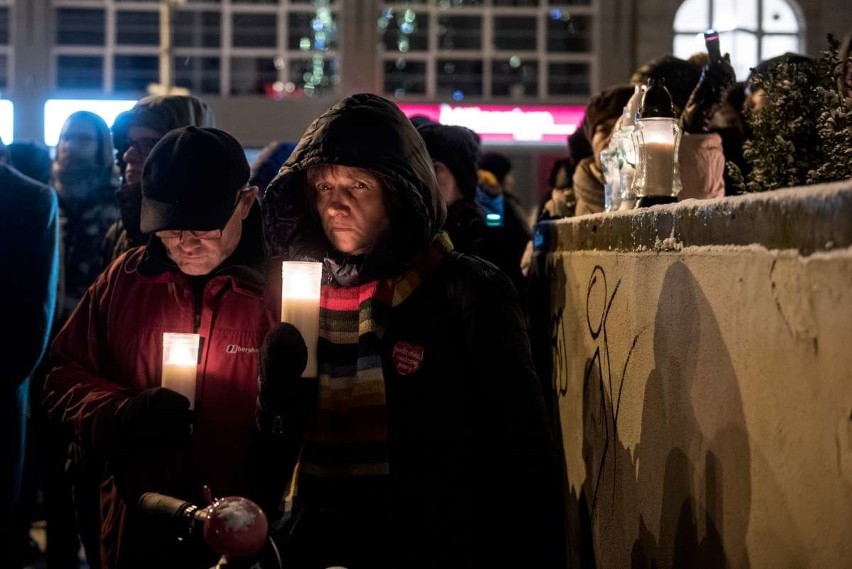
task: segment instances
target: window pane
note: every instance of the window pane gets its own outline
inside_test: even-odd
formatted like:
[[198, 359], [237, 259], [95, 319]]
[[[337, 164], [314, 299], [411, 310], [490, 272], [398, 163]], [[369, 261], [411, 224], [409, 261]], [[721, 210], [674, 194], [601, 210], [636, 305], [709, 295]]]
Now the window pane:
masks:
[[332, 95], [339, 78], [336, 61], [324, 59], [320, 56], [306, 60], [295, 60], [290, 62], [289, 69], [288, 81], [293, 83], [298, 89], [302, 89], [306, 95]]
[[592, 24], [590, 16], [571, 16], [567, 19], [557, 20], [549, 18], [547, 24], [547, 51], [551, 53], [576, 52], [592, 53]]
[[766, 35], [761, 40], [761, 59], [765, 60], [788, 52], [799, 53], [800, 49], [798, 38], [793, 35]]
[[105, 42], [105, 19], [104, 10], [98, 9], [93, 10], [87, 9], [57, 9], [57, 44], [62, 45], [93, 45], [102, 46]]
[[742, 29], [756, 31], [757, 27], [757, 2], [760, 0], [713, 0], [712, 6], [713, 10], [712, 19], [712, 27], [718, 30], [727, 30]]
[[540, 0], [493, 0], [493, 4], [496, 6], [538, 6]]
[[174, 57], [174, 63], [175, 85], [187, 88], [192, 92], [206, 94], [219, 94], [220, 90], [219, 82], [220, 76], [220, 59], [216, 57]]
[[233, 47], [262, 47], [273, 48], [277, 47], [277, 19], [275, 15], [271, 14], [233, 14], [232, 18], [233, 32], [233, 38], [232, 43]]
[[8, 70], [7, 57], [4, 55], [0, 55], [0, 89], [5, 89], [8, 85]]
[[313, 51], [321, 51], [337, 49], [336, 21], [332, 15], [331, 21], [324, 21], [311, 12], [291, 12], [288, 16], [288, 49], [292, 50]]
[[553, 6], [558, 5], [560, 6], [565, 5], [581, 5], [586, 6], [590, 4], [590, 0], [549, 0], [548, 4]]
[[576, 95], [587, 96], [591, 92], [589, 80], [590, 72], [588, 63], [550, 63], [548, 67], [549, 78], [548, 83], [548, 94], [552, 96], [563, 96]]
[[795, 13], [790, 5], [783, 0], [764, 0], [762, 23], [763, 32], [778, 32], [797, 33], [799, 30], [799, 25]]
[[[694, 54], [701, 52], [706, 52], [706, 45], [702, 33], [689, 33], [685, 34], [676, 34], [674, 38], [674, 48], [673, 55], [682, 59], [687, 59]], [[725, 52], [725, 46], [722, 46], [722, 51]], [[722, 44], [720, 36], [720, 46]]]
[[278, 73], [272, 57], [265, 57], [261, 58], [231, 58], [231, 80], [230, 91], [231, 95], [252, 94], [265, 94], [271, 91], [271, 87], [278, 79]]
[[57, 89], [103, 89], [103, 58], [99, 56], [57, 56]]
[[494, 17], [494, 48], [498, 50], [522, 50], [535, 51], [537, 47], [536, 44], [536, 33], [537, 29], [535, 17]]
[[[756, 35], [747, 31], [737, 31], [733, 32], [720, 33], [720, 43], [723, 52], [730, 51], [733, 66], [738, 79], [743, 80], [747, 77], [750, 72], [750, 68], [755, 66], [758, 62], [758, 47]], [[730, 49], [725, 48], [730, 45]]]
[[514, 58], [506, 61], [496, 61], [492, 63], [492, 94], [496, 97], [509, 97], [514, 99], [538, 95], [538, 63], [534, 61], [521, 61]]
[[137, 92], [146, 91], [149, 84], [159, 82], [159, 65], [157, 56], [144, 56], [116, 55], [114, 61], [115, 91]]
[[214, 12], [184, 11], [175, 12], [173, 39], [175, 47], [196, 47], [219, 48], [221, 39], [221, 32], [220, 28], [221, 20], [220, 13]]
[[446, 50], [456, 49], [467, 50], [478, 50], [482, 49], [482, 18], [477, 16], [444, 16], [439, 17], [437, 30], [439, 49]]
[[0, 8], [0, 44], [4, 44], [4, 45], [9, 43], [9, 8]]
[[478, 60], [439, 59], [436, 63], [437, 89], [437, 94], [442, 97], [450, 97], [456, 100], [462, 100], [465, 96], [482, 96], [482, 77], [483, 63]]
[[387, 9], [382, 12], [377, 20], [377, 25], [382, 36], [380, 47], [383, 51], [389, 51], [405, 53], [411, 51], [426, 51], [428, 47], [429, 21], [428, 15], [406, 10], [395, 11]]
[[[709, 11], [708, 0], [686, 0], [681, 4], [676, 13], [674, 23], [674, 30], [677, 32], [686, 32], [690, 31], [697, 32], [709, 28]], [[746, 2], [755, 0], [742, 0]]]
[[116, 43], [119, 45], [159, 45], [159, 12], [142, 12], [118, 11], [116, 25]]
[[419, 61], [408, 61], [403, 58], [400, 58], [395, 61], [388, 61], [384, 62], [384, 92], [399, 97], [406, 95], [415, 94], [421, 95], [426, 94], [426, 63]]

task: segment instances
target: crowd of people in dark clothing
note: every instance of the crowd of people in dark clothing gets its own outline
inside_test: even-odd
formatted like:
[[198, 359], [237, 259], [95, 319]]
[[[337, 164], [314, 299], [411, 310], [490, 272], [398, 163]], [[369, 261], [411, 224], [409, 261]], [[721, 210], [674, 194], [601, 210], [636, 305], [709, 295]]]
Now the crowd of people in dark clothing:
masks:
[[[15, 568], [26, 566], [33, 505], [40, 502], [47, 529], [48, 569], [77, 568], [80, 543], [91, 569], [210, 567], [218, 557], [196, 539], [177, 540], [170, 528], [146, 518], [136, 505], [143, 492], [157, 491], [205, 506], [205, 484], [216, 496], [239, 495], [256, 500], [273, 523], [284, 567], [565, 567], [562, 456], [546, 378], [537, 377], [528, 334], [528, 284], [533, 223], [605, 211], [606, 205], [601, 154], [631, 112], [631, 101], [648, 82], [665, 85], [684, 136], [680, 153], [684, 200], [734, 194], [724, 168], [726, 160], [748, 169], [740, 151], [747, 134], [743, 106], [759, 107], [759, 96], [736, 81], [729, 60], [664, 56], [641, 67], [628, 82], [605, 89], [590, 99], [583, 122], [567, 140], [567, 154], [556, 161], [534, 211], [526, 211], [517, 193], [510, 159], [485, 149], [475, 131], [406, 116], [390, 100], [366, 93], [345, 98], [314, 120], [297, 144], [272, 142], [250, 166], [239, 142], [216, 127], [212, 110], [202, 99], [188, 95], [148, 95], [109, 125], [90, 111], [71, 114], [62, 129], [54, 158], [36, 144], [0, 145], [4, 286], [13, 338], [3, 350], [9, 376], [3, 387], [2, 548]], [[274, 353], [264, 338], [279, 328], [281, 260], [323, 263], [317, 378], [305, 381], [298, 366], [267, 363], [299, 361], [305, 346], [298, 340]], [[160, 384], [165, 332], [196, 333], [201, 337], [194, 402]]]

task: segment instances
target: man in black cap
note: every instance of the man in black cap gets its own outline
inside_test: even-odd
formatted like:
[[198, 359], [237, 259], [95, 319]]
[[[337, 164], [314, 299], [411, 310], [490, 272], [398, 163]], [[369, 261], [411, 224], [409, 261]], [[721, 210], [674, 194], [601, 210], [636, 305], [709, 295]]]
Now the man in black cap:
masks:
[[[78, 512], [100, 511], [100, 520], [81, 528], [90, 567], [104, 569], [147, 567], [207, 567], [212, 564], [189, 545], [176, 546], [170, 528], [154, 527], [135, 509], [140, 493], [154, 490], [201, 504], [203, 483], [218, 496], [248, 493], [247, 453], [253, 429], [257, 384], [257, 351], [267, 330], [276, 319], [265, 303], [264, 253], [256, 188], [247, 186], [249, 167], [239, 142], [225, 132], [210, 128], [185, 127], [171, 131], [153, 147], [142, 173], [141, 227], [151, 235], [147, 245], [128, 251], [109, 266], [88, 291], [51, 348], [54, 367], [46, 380], [45, 399], [49, 414], [75, 431], [75, 457], [87, 463], [77, 471], [97, 474], [76, 482]], [[161, 386], [165, 333], [199, 334], [195, 388], [180, 393]]]

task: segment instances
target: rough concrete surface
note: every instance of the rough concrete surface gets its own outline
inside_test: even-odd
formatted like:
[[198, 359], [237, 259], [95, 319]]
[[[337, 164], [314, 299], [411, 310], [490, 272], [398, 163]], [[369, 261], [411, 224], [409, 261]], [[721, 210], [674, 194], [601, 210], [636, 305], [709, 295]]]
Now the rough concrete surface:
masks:
[[547, 310], [549, 346], [569, 487], [570, 550], [575, 567], [627, 568], [719, 567], [746, 568], [852, 567], [852, 549], [852, 182], [784, 190], [760, 195], [679, 204], [635, 212], [595, 215], [554, 223], [537, 256], [535, 280], [550, 291]]

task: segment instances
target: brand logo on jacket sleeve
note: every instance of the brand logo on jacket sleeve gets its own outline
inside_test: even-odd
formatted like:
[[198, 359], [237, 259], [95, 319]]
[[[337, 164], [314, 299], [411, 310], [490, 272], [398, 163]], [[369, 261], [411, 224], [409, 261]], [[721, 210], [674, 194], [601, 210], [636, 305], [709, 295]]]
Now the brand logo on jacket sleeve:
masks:
[[226, 348], [226, 353], [230, 354], [245, 353], [255, 353], [259, 352], [259, 349], [254, 347], [246, 347], [235, 344], [228, 344]]
[[413, 345], [404, 341], [397, 342], [392, 351], [392, 357], [397, 373], [401, 375], [410, 375], [416, 373], [421, 367], [424, 355], [424, 347]]

